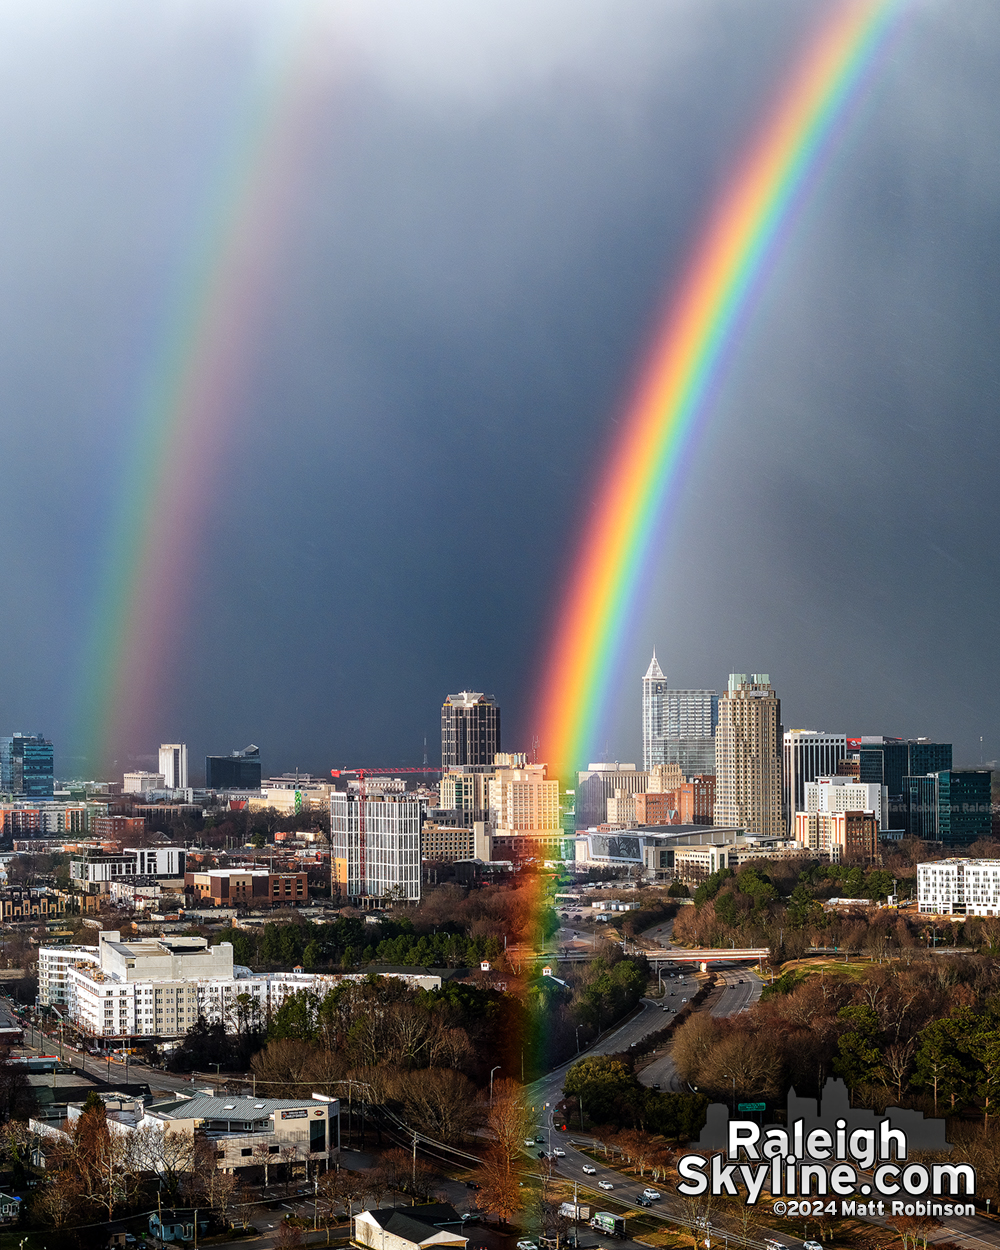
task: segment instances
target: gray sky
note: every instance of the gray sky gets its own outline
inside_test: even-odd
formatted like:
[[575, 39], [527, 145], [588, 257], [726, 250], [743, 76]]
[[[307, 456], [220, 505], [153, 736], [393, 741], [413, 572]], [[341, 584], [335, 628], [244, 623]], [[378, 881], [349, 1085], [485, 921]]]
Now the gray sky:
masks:
[[[162, 741], [187, 740], [194, 757], [259, 742], [266, 770], [420, 761], [424, 733], [437, 759], [440, 700], [452, 689], [487, 689], [501, 700], [508, 749], [530, 746], [529, 708], [559, 585], [653, 323], [707, 211], [824, 4], [799, 0], [542, 0], [358, 2], [327, 6], [315, 32], [320, 87], [293, 139], [304, 156], [271, 240], [262, 315], [243, 348], [244, 388], [189, 571], [159, 707], [149, 709], [147, 740], [114, 743], [116, 759], [142, 759]], [[672, 684], [723, 687], [729, 670], [771, 672], [788, 726], [954, 740], [959, 763], [1000, 756], [997, 677], [998, 268], [1000, 13], [992, 3], [914, 3], [877, 86], [791, 235], [699, 442], [629, 655], [634, 673], [605, 731], [611, 758], [639, 756], [639, 682], [653, 644]], [[156, 476], [126, 455], [178, 270], [189, 263], [211, 195], [253, 93], [288, 27], [289, 2], [26, 3], [0, 7], [0, 485], [4, 506], [0, 731], [43, 731], [55, 739], [59, 773], [86, 772], [83, 655], [125, 475]]]

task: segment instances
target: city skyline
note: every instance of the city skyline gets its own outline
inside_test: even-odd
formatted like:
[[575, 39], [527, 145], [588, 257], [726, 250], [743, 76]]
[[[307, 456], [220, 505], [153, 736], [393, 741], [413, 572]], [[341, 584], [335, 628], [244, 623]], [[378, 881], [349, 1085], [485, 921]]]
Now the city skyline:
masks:
[[[278, 0], [198, 14], [155, 0], [138, 22], [122, 0], [87, 7], [52, 1], [0, 14], [0, 40], [19, 68], [0, 84], [7, 245], [0, 253], [0, 309], [11, 329], [0, 358], [7, 535], [0, 626], [11, 661], [0, 667], [0, 732], [44, 731], [62, 778], [156, 768], [159, 743], [186, 742], [195, 778], [205, 757], [259, 742], [267, 773], [422, 760], [448, 690], [490, 690], [503, 710], [506, 749], [532, 752], [536, 697], [573, 550], [597, 499], [639, 371], [706, 217], [833, 0], [749, 10], [732, 0], [479, 6], [474, 14], [431, 0], [418, 24], [386, 2], [346, 5], [304, 41]], [[914, 10], [781, 244], [714, 393], [625, 630], [595, 753], [643, 758], [632, 676], [645, 670], [652, 645], [677, 688], [721, 690], [727, 672], [752, 665], [776, 675], [786, 725], [954, 742], [957, 765], [998, 757], [993, 464], [1000, 453], [992, 406], [998, 259], [994, 239], [1000, 14], [978, 3]], [[182, 427], [177, 416], [207, 411], [213, 420]]]

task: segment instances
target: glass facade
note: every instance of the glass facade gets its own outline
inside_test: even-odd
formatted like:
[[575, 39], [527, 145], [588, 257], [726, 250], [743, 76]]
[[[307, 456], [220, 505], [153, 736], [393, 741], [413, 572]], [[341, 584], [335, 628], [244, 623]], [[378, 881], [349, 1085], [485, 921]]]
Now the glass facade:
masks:
[[678, 764], [685, 776], [715, 773], [715, 733], [719, 718], [718, 697], [714, 690], [679, 690], [670, 688], [654, 654], [642, 682], [643, 768], [647, 771], [655, 765]]
[[905, 777], [907, 813], [907, 830], [910, 836], [951, 846], [967, 846], [980, 839], [990, 837], [992, 816], [991, 801], [991, 771], [987, 769], [956, 770], [950, 769], [922, 776]]
[[989, 769], [961, 770], [948, 770], [937, 773], [939, 818], [938, 839], [945, 844], [955, 846], [967, 846], [981, 838], [988, 838], [991, 834], [991, 789], [992, 773]]
[[41, 735], [14, 734], [0, 739], [0, 788], [4, 793], [31, 798], [52, 798], [54, 791], [54, 755], [52, 742]]
[[[908, 836], [921, 837], [926, 835], [911, 831], [911, 801], [909, 780], [952, 769], [952, 745], [924, 740], [906, 740], [886, 738], [861, 738], [858, 750], [860, 781], [882, 784], [886, 787], [888, 799], [885, 828], [904, 831]], [[925, 827], [917, 808], [913, 808], [917, 828]]]
[[259, 790], [261, 785], [261, 765], [259, 748], [253, 745], [225, 757], [206, 757], [206, 785], [208, 789], [223, 790]]

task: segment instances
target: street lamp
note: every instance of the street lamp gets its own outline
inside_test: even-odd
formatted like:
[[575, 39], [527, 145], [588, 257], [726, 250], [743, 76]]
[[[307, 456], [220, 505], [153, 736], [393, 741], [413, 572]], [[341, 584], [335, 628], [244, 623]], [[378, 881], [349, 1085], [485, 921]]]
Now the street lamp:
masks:
[[497, 1065], [490, 1070], [490, 1087], [489, 1102], [490, 1108], [492, 1108], [493, 1102], [493, 1081], [494, 1077], [493, 1074], [503, 1065]]

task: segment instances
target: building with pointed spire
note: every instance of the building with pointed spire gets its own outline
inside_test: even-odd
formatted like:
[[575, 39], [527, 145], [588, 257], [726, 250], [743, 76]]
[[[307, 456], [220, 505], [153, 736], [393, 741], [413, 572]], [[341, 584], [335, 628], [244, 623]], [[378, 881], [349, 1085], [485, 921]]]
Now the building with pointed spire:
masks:
[[658, 765], [677, 764], [685, 777], [715, 773], [715, 753], [714, 734], [718, 719], [718, 698], [715, 690], [671, 690], [658, 662], [654, 649], [651, 661], [642, 681], [643, 767], [646, 772]]

